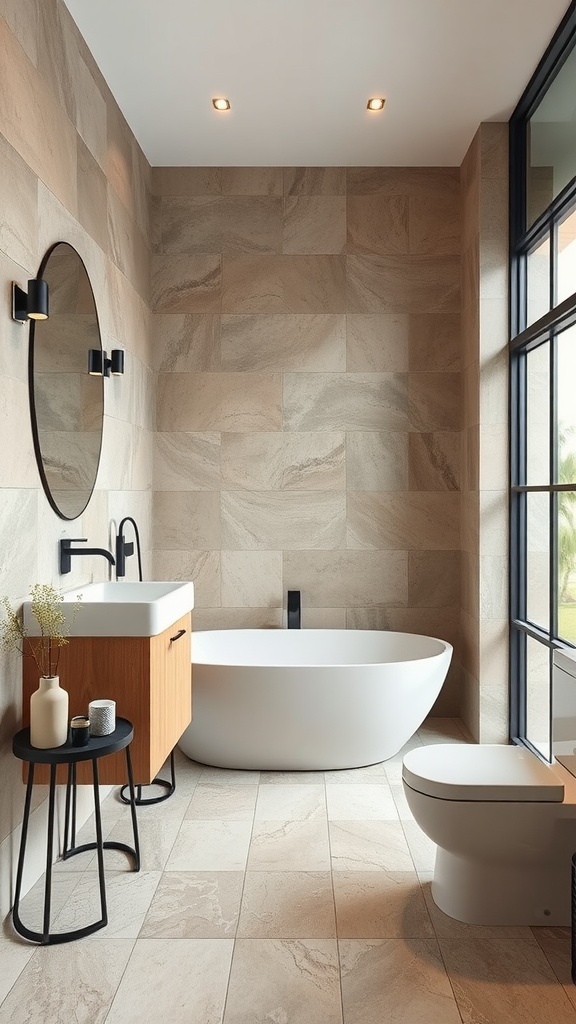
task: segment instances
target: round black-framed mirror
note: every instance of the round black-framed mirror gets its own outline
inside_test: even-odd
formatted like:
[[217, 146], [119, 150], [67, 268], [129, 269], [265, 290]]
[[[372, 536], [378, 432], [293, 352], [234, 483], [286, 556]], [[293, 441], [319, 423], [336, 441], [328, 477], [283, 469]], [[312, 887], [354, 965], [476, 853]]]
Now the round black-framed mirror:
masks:
[[103, 377], [88, 374], [89, 350], [102, 350], [100, 328], [93, 290], [84, 262], [72, 245], [61, 241], [50, 247], [43, 258], [37, 275], [48, 283], [50, 316], [47, 320], [30, 320], [29, 361], [29, 390], [33, 440], [38, 467], [43, 487], [51, 507], [63, 520], [74, 520], [84, 511], [94, 490], [101, 455], [104, 405]]

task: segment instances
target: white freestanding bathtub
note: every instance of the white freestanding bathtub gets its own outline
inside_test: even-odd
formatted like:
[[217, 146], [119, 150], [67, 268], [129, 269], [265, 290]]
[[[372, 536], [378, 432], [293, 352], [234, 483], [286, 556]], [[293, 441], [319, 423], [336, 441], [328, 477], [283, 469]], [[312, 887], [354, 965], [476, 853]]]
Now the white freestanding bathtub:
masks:
[[283, 630], [252, 629], [193, 632], [192, 641], [193, 720], [178, 744], [187, 756], [202, 763], [229, 768], [281, 770], [317, 770], [356, 767], [379, 762], [395, 755], [421, 724], [439, 694], [451, 660], [452, 646], [445, 641], [415, 634], [365, 630]]

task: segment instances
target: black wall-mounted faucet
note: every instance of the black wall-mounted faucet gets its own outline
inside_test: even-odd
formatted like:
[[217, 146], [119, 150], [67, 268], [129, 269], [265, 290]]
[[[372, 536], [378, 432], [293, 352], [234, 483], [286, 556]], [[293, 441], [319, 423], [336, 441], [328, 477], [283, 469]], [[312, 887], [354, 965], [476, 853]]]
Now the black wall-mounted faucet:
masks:
[[138, 560], [139, 576], [141, 582], [143, 578], [140, 540], [138, 527], [134, 518], [130, 516], [126, 516], [121, 520], [116, 537], [116, 575], [117, 579], [122, 578], [126, 575], [126, 558], [134, 554], [134, 542], [126, 542], [123, 531], [124, 525], [128, 522], [132, 524], [136, 539]]
[[301, 628], [301, 600], [300, 591], [294, 590], [288, 590], [287, 617], [287, 628], [294, 628], [298, 629]]
[[101, 548], [72, 548], [72, 543], [83, 543], [87, 542], [87, 538], [61, 538], [59, 542], [59, 568], [60, 574], [68, 574], [71, 570], [71, 564], [72, 556], [82, 555], [80, 556], [100, 555], [104, 557], [109, 561], [111, 565], [115, 564], [114, 558], [108, 550]]

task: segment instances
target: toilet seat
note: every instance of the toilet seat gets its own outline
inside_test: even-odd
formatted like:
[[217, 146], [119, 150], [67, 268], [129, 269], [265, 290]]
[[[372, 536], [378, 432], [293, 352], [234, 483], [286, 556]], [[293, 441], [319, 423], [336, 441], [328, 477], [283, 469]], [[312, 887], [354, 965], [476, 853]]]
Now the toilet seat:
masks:
[[564, 786], [552, 769], [524, 747], [492, 744], [437, 744], [411, 750], [404, 757], [402, 775], [406, 784], [414, 790], [428, 796], [455, 801], [562, 802], [564, 798]]

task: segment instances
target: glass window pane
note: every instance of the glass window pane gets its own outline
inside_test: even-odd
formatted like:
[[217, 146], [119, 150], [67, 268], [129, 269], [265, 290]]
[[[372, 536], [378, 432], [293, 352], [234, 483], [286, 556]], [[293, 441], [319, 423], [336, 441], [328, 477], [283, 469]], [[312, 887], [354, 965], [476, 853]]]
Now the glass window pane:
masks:
[[550, 511], [550, 498], [548, 493], [534, 492], [526, 494], [527, 506], [526, 512], [527, 528], [527, 565], [526, 578], [527, 600], [526, 613], [529, 621], [547, 630], [549, 629], [550, 583], [549, 515]]
[[549, 88], [528, 123], [527, 215], [527, 228], [544, 211], [576, 174], [576, 134], [574, 130], [574, 97], [576, 93], [576, 50], [573, 50]]
[[549, 236], [539, 243], [527, 256], [527, 314], [526, 327], [532, 324], [550, 310], [550, 283], [551, 277]]
[[548, 648], [531, 637], [526, 637], [526, 737], [547, 760], [551, 758], [550, 731], [550, 652]]
[[572, 327], [557, 336], [557, 427], [558, 463], [556, 473], [556, 483], [576, 484], [576, 327]]
[[557, 289], [556, 304], [561, 302], [576, 292], [576, 210], [572, 210], [558, 226], [557, 241], [558, 250], [557, 257]]
[[558, 558], [558, 636], [572, 643], [576, 643], [576, 491], [558, 492], [557, 499]]
[[526, 369], [527, 393], [526, 398], [527, 412], [526, 439], [527, 471], [526, 482], [531, 485], [550, 484], [550, 345], [548, 341], [526, 353]]

